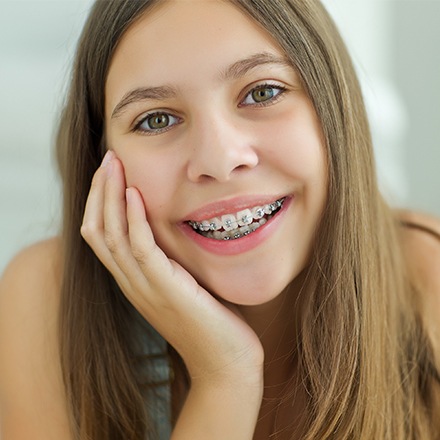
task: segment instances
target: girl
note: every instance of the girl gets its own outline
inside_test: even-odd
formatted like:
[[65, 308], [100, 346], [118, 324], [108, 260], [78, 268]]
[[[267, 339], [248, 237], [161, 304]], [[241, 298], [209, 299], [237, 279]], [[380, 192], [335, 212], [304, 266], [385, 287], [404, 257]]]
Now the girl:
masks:
[[436, 269], [440, 263], [439, 224], [434, 219], [390, 211], [377, 190], [369, 132], [359, 87], [349, 57], [330, 18], [317, 0], [238, 1], [210, 0], [131, 1], [97, 1], [81, 36], [68, 99], [62, 116], [57, 143], [58, 162], [64, 185], [64, 223], [61, 237], [28, 248], [13, 261], [2, 278], [0, 299], [1, 347], [0, 397], [3, 439], [226, 439], [439, 439], [439, 342], [440, 280]]

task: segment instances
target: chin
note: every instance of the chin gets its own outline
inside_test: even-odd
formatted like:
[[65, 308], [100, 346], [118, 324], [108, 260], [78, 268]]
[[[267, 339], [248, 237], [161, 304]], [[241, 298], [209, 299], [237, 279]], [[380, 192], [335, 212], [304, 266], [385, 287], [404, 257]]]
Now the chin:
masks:
[[291, 283], [300, 271], [292, 271], [283, 276], [280, 272], [264, 273], [254, 273], [243, 274], [233, 277], [218, 277], [212, 278], [207, 282], [203, 279], [196, 278], [199, 283], [209, 292], [215, 296], [215, 297], [236, 305], [247, 306], [259, 306], [270, 302], [279, 296]]

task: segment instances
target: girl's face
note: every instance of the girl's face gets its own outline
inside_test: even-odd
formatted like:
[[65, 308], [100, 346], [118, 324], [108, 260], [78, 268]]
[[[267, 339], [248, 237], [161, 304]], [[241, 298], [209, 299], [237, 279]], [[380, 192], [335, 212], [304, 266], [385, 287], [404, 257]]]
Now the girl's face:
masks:
[[133, 25], [123, 37], [112, 60], [106, 85], [106, 133], [109, 149], [113, 149], [124, 165], [127, 185], [137, 187], [143, 197], [149, 222], [157, 243], [169, 257], [177, 261], [191, 273], [201, 285], [225, 300], [242, 305], [263, 304], [277, 296], [304, 268], [310, 255], [313, 237], [325, 203], [327, 191], [326, 161], [319, 121], [297, 73], [288, 63], [282, 51], [270, 35], [230, 3], [222, 1], [195, 1], [175, 0], [165, 2], [148, 13]]

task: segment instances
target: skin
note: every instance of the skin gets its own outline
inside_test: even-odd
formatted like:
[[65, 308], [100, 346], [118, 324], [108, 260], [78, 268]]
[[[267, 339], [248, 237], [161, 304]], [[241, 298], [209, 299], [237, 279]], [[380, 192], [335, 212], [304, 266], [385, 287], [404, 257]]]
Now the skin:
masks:
[[[315, 230], [326, 200], [326, 167], [321, 130], [313, 107], [295, 70], [286, 63], [283, 52], [267, 33], [232, 5], [224, 2], [193, 2], [173, 1], [164, 4], [138, 21], [123, 37], [112, 60], [106, 85], [106, 136], [109, 152], [95, 177], [87, 204], [82, 231], [83, 236], [114, 276], [124, 293], [142, 314], [180, 353], [192, 377], [192, 392], [200, 380], [202, 388], [213, 383], [243, 384], [243, 374], [257, 397], [251, 415], [259, 411], [263, 380], [266, 387], [266, 397], [278, 397], [286, 380], [292, 376], [291, 349], [294, 343], [296, 299], [301, 284], [298, 277], [307, 263]], [[233, 255], [213, 254], [196, 245], [181, 229], [182, 220], [189, 220], [192, 213], [215, 201], [216, 206], [247, 197], [254, 199], [288, 197], [292, 200], [280, 222], [256, 248]], [[174, 92], [121, 104], [132, 90], [159, 87]], [[148, 118], [153, 113], [167, 118], [164, 128], [153, 130]], [[255, 102], [256, 90], [270, 97], [261, 102]], [[265, 414], [274, 405], [272, 401], [260, 409]], [[273, 420], [265, 417], [266, 430], [272, 429]], [[248, 65], [237, 74], [237, 66]], [[255, 202], [240, 208], [259, 205]], [[258, 59], [250, 68], [249, 61]]]
[[[252, 305], [264, 304], [273, 299], [296, 277], [306, 264], [314, 231], [324, 204], [326, 195], [325, 163], [320, 128], [312, 104], [301, 86], [299, 75], [289, 66], [272, 63], [260, 65], [236, 78], [223, 79], [220, 75], [235, 63], [261, 53], [270, 53], [283, 60], [283, 53], [267, 34], [234, 7], [224, 2], [169, 2], [134, 25], [123, 38], [112, 60], [106, 86], [106, 142], [123, 164], [127, 186], [137, 188], [141, 194], [156, 242], [166, 255], [179, 263], [212, 293], [235, 304]], [[236, 255], [218, 256], [202, 249], [180, 231], [178, 225], [194, 211], [213, 202], [223, 203], [235, 197], [260, 196], [276, 200], [281, 196], [295, 196], [294, 201], [278, 230], [254, 250]], [[119, 101], [134, 88], [167, 86], [176, 89], [176, 96], [160, 100], [148, 99], [127, 105], [118, 117], [110, 117]], [[131, 131], [134, 125], [149, 113], [161, 111], [179, 117], [179, 122], [168, 126], [166, 131], [147, 134]], [[266, 83], [287, 88], [283, 94], [275, 88], [267, 90], [280, 94], [258, 106], [249, 92], [254, 88]]]
[[[149, 322], [179, 351], [193, 380], [172, 439], [266, 439], [276, 430], [286, 427], [294, 415], [303, 413], [302, 393], [280, 405], [286, 379], [294, 376], [295, 363], [285, 361], [295, 343], [296, 301], [313, 238], [326, 197], [325, 163], [319, 125], [312, 107], [293, 70], [280, 64], [259, 66], [239, 77], [219, 80], [219, 73], [238, 61], [263, 52], [282, 56], [282, 52], [266, 33], [229, 4], [222, 2], [169, 1], [138, 21], [124, 37], [113, 58], [106, 86], [106, 133], [109, 152], [93, 179], [81, 233], [112, 274], [127, 297]], [[71, 439], [59, 362], [57, 315], [62, 268], [61, 243], [57, 239], [35, 245], [16, 256], [0, 281], [0, 433], [5, 440], [36, 439]], [[258, 194], [295, 196], [279, 227], [261, 245], [244, 255], [222, 256], [208, 254], [183, 237], [177, 224], [191, 213], [213, 201], [224, 203], [235, 197]], [[423, 300], [425, 324], [438, 350], [439, 277], [440, 251], [437, 241], [424, 233], [410, 231], [403, 236], [409, 267], [427, 295]], [[159, 134], [149, 136], [130, 132], [130, 127], [148, 112], [165, 109], [180, 119], [178, 124]], [[125, 94], [133, 88], [172, 85], [179, 93], [166, 100], [145, 100], [124, 108], [116, 119], [111, 115]], [[251, 88], [270, 81], [287, 89], [280, 99], [267, 106], [246, 106]], [[438, 220], [418, 216], [416, 220], [440, 231]], [[293, 426], [277, 438], [292, 438]]]

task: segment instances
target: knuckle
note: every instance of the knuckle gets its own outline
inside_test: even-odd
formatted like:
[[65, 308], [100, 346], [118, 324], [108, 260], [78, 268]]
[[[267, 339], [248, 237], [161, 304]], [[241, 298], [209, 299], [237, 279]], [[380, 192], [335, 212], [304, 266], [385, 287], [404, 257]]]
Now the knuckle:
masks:
[[84, 238], [86, 242], [90, 243], [97, 234], [98, 232], [98, 227], [94, 224], [88, 222], [82, 224], [80, 229], [80, 233], [83, 238]]
[[121, 241], [119, 236], [107, 230], [105, 230], [104, 235], [104, 241], [107, 247], [112, 254], [113, 254], [117, 252], [120, 246]]
[[94, 174], [91, 181], [91, 189], [93, 189], [99, 185], [102, 179], [102, 171], [101, 167], [99, 167]]
[[149, 252], [144, 249], [138, 246], [132, 246], [132, 254], [135, 260], [140, 264], [146, 264], [144, 263], [148, 260]]

